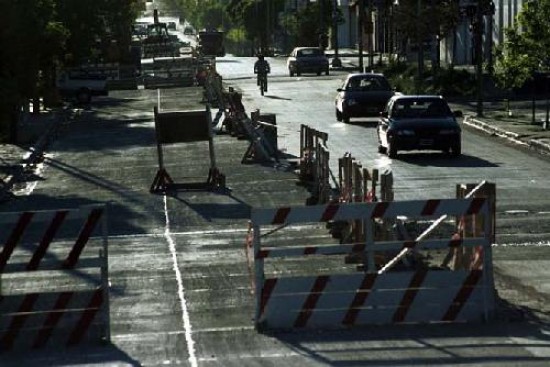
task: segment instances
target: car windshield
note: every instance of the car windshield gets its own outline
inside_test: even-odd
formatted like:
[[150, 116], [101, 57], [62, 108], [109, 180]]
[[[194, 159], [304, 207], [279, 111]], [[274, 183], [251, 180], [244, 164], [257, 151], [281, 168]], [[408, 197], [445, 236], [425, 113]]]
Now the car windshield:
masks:
[[297, 51], [297, 56], [300, 57], [305, 57], [322, 56], [323, 54], [322, 50], [318, 49], [303, 49]]
[[397, 100], [393, 105], [391, 116], [395, 118], [410, 118], [433, 117], [433, 118], [440, 117], [450, 117], [452, 114], [446, 102], [441, 99], [403, 99], [401, 100]]
[[354, 77], [349, 80], [347, 89], [357, 91], [387, 91], [392, 90], [388, 82], [385, 78], [380, 77], [366, 76], [360, 76], [358, 77]]

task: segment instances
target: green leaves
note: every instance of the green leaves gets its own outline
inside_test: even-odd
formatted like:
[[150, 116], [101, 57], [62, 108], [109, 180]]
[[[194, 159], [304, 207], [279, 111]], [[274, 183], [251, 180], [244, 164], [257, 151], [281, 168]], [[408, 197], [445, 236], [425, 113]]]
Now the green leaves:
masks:
[[548, 63], [550, 52], [550, 27], [548, 27], [548, 19], [550, 19], [550, 0], [537, 0], [524, 2], [523, 7], [518, 17], [518, 22], [513, 27], [506, 29], [506, 41], [495, 49], [495, 78], [500, 87], [507, 89], [519, 87], [527, 80], [532, 77], [534, 71], [544, 70], [548, 70], [550, 66]]

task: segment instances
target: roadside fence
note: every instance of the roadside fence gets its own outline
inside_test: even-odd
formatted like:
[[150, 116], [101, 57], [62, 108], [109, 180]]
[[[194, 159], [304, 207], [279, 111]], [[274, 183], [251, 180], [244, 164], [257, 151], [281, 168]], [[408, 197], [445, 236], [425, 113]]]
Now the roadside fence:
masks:
[[47, 211], [31, 211], [0, 214], [0, 222], [5, 230], [0, 235], [3, 245], [0, 255], [0, 352], [44, 348], [57, 348], [88, 343], [97, 344], [110, 342], [108, 259], [108, 232], [105, 206], [94, 205], [74, 209]]

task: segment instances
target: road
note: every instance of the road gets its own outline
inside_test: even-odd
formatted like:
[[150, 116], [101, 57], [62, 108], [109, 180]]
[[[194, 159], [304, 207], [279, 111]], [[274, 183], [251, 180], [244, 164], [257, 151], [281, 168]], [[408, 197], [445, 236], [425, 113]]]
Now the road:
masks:
[[[109, 265], [111, 288], [111, 345], [98, 347], [55, 347], [51, 350], [0, 354], [0, 366], [162, 366], [418, 366], [431, 365], [544, 366], [550, 364], [550, 349], [547, 320], [548, 238], [548, 190], [544, 179], [550, 163], [469, 131], [464, 133], [463, 156], [457, 160], [430, 153], [402, 155], [394, 161], [378, 153], [372, 121], [353, 121], [348, 125], [336, 122], [332, 101], [345, 72], [334, 72], [327, 76], [287, 77], [283, 59], [272, 59], [268, 93], [262, 98], [250, 72], [254, 59], [220, 58], [216, 64], [226, 83], [243, 91], [246, 109], [278, 114], [279, 147], [291, 155], [298, 156], [300, 123], [328, 132], [332, 158], [349, 151], [367, 167], [393, 170], [397, 200], [454, 197], [455, 184], [489, 181], [497, 183], [497, 242], [494, 253], [498, 287], [504, 306], [496, 321], [485, 324], [375, 326], [356, 329], [260, 333], [253, 328], [254, 301], [243, 247], [250, 208], [303, 204], [308, 195], [292, 171], [260, 164], [239, 164], [248, 143], [224, 134], [215, 135], [219, 168], [226, 174], [230, 191], [223, 194], [199, 191], [179, 192], [175, 195], [153, 195], [148, 191], [157, 167], [152, 108], [159, 101], [162, 108], [198, 108], [201, 90], [191, 89], [121, 91], [102, 98], [64, 125], [35, 176], [19, 186], [18, 198], [0, 207], [1, 212], [74, 207], [92, 203], [109, 203]], [[195, 143], [167, 147], [165, 160], [171, 174], [181, 180], [205, 179], [207, 148]], [[16, 282], [2, 285], [3, 291], [17, 288]]]
[[[221, 74], [226, 75], [225, 82], [242, 90], [245, 96], [245, 104], [248, 110], [260, 109], [265, 112], [275, 112], [280, 130], [279, 136], [285, 137], [299, 132], [299, 124], [303, 123], [329, 134], [329, 146], [333, 157], [340, 157], [346, 152], [351, 152], [365, 167], [391, 170], [394, 175], [395, 198], [403, 200], [454, 196], [455, 185], [461, 183], [478, 183], [483, 180], [497, 183], [497, 214], [498, 220], [497, 243], [504, 244], [548, 243], [550, 232], [550, 187], [546, 181], [549, 164], [546, 158], [519, 151], [466, 128], [463, 139], [463, 156], [458, 160], [435, 153], [403, 153], [395, 161], [378, 152], [375, 130], [376, 119], [352, 119], [352, 123], [348, 125], [335, 121], [334, 100], [336, 92], [347, 72], [335, 71], [328, 77], [311, 74], [300, 77], [289, 77], [282, 57], [269, 59], [273, 69], [269, 79], [269, 93], [262, 99], [250, 73], [250, 62], [244, 58], [222, 60], [216, 65]], [[285, 138], [281, 147], [291, 154], [298, 155], [299, 143]], [[333, 159], [333, 168], [337, 170], [337, 160]], [[459, 109], [463, 107], [455, 104], [452, 108]]]

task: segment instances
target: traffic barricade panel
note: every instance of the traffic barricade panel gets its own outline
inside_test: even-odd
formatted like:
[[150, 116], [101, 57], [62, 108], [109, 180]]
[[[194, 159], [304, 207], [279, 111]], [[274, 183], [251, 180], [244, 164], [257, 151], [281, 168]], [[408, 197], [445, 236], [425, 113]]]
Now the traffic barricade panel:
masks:
[[108, 262], [108, 231], [106, 221], [106, 206], [95, 205], [74, 209], [66, 209], [54, 211], [31, 211], [0, 214], [0, 222], [4, 228], [0, 256], [0, 274], [2, 281], [0, 300], [0, 350], [4, 352], [28, 348], [61, 347], [89, 342], [98, 344], [110, 341]]
[[[256, 325], [258, 329], [273, 328], [346, 327], [363, 324], [478, 321], [490, 319], [494, 311], [494, 286], [492, 278], [492, 265], [487, 256], [482, 268], [457, 270], [441, 266], [439, 262], [419, 252], [417, 260], [404, 265], [397, 270], [380, 271], [389, 260], [404, 249], [441, 252], [458, 247], [472, 248], [480, 246], [490, 253], [490, 233], [485, 231], [473, 237], [461, 239], [452, 238], [446, 230], [415, 240], [379, 240], [368, 234], [363, 241], [347, 244], [337, 244], [321, 239], [304, 244], [294, 240], [289, 247], [289, 238], [304, 238], [280, 233], [294, 226], [300, 226], [302, 232], [306, 231], [306, 226], [336, 220], [361, 220], [366, 223], [377, 218], [396, 218], [404, 215], [421, 219], [429, 223], [436, 223], [440, 215], [456, 216], [489, 215], [490, 200], [483, 198], [460, 199], [417, 200], [397, 202], [334, 204], [300, 207], [288, 207], [268, 209], [253, 209], [252, 214], [253, 241], [254, 255], [255, 293], [257, 298]], [[344, 263], [342, 254], [360, 254], [363, 261], [362, 267]], [[266, 233], [277, 232], [278, 239], [269, 239]]]

